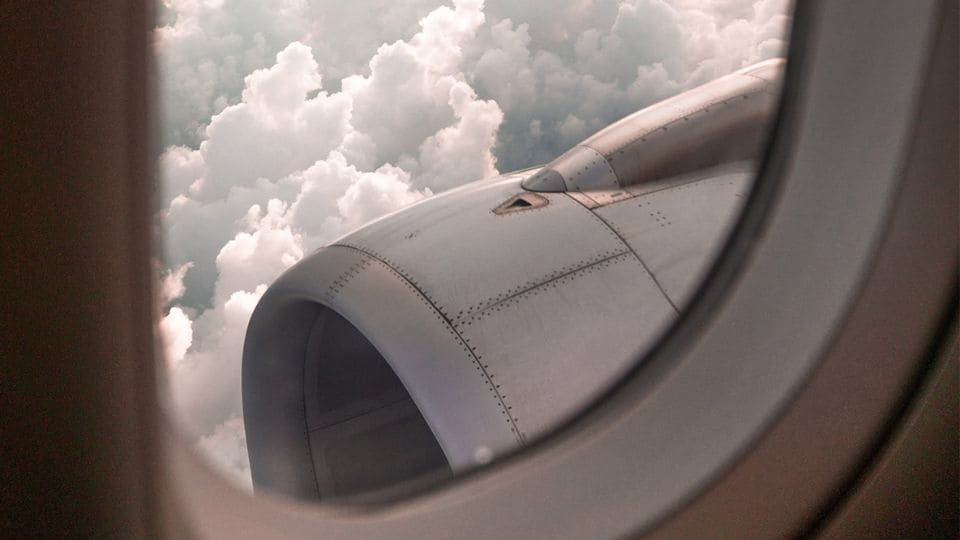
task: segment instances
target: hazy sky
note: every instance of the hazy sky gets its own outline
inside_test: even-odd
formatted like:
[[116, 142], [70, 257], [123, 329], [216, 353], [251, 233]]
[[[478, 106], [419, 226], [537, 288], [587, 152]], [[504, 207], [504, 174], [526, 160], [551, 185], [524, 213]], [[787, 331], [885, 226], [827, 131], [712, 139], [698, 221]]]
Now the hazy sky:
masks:
[[173, 406], [188, 436], [240, 484], [250, 486], [240, 405], [240, 363], [244, 331], [251, 312], [267, 285], [304, 255], [375, 217], [462, 183], [548, 161], [582, 139], [628, 113], [756, 61], [782, 54], [788, 18], [787, 0], [552, 0], [544, 2], [525, 0], [164, 0], [155, 34], [160, 80], [162, 154], [158, 161], [163, 195], [157, 221], [164, 238], [164, 252], [158, 260], [163, 276], [162, 336], [166, 345]]

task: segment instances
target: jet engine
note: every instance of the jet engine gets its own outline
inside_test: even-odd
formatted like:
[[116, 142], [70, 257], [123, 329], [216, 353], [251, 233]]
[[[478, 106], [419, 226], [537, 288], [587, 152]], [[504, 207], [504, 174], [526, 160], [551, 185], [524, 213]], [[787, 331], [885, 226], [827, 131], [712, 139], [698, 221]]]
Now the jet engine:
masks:
[[319, 250], [292, 267], [265, 292], [252, 316], [244, 344], [242, 376], [244, 419], [254, 487], [306, 499], [330, 499], [384, 490], [405, 481], [434, 478], [483, 464], [542, 435], [599, 396], [638, 362], [689, 300], [731, 227], [749, 188], [778, 97], [782, 59], [754, 65], [634, 113], [590, 137], [547, 165], [466, 184], [377, 220]]

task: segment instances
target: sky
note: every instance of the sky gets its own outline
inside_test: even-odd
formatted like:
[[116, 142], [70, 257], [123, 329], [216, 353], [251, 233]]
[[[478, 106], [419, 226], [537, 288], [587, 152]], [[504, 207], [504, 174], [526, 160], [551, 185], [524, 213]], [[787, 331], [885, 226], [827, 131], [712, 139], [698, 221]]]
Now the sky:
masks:
[[789, 18], [788, 0], [486, 0], [162, 0], [152, 40], [158, 63], [159, 133], [157, 229], [163, 240], [157, 257], [162, 315], [159, 325], [171, 411], [189, 441], [240, 487], [251, 488], [242, 421], [240, 373], [243, 337], [252, 309], [271, 282], [305, 255], [374, 218], [463, 183], [547, 162], [589, 135], [631, 112], [760, 60], [783, 55]]

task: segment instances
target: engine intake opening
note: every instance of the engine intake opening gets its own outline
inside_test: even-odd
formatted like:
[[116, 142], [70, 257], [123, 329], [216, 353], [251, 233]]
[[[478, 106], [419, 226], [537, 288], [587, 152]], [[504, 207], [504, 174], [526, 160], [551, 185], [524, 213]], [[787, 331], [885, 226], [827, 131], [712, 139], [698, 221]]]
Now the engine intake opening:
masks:
[[388, 488], [419, 477], [449, 470], [445, 457], [436, 439], [403, 385], [377, 350], [356, 327], [332, 310], [324, 309], [317, 318], [307, 345], [304, 386], [307, 423], [321, 499], [350, 496]]
[[346, 319], [329, 308], [313, 302], [280, 299], [264, 302], [251, 320], [244, 352], [243, 381], [244, 413], [251, 470], [257, 490], [264, 488], [305, 500], [353, 499], [371, 501], [387, 498], [418, 481], [430, 481], [450, 475], [450, 467], [433, 433], [394, 371], [364, 335]]

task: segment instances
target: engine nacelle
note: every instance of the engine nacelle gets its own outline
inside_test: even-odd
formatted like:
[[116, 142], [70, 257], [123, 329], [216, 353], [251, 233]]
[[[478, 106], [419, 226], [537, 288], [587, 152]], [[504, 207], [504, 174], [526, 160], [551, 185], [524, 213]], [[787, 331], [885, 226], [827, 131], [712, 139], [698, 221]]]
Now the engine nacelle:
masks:
[[[388, 488], [402, 481], [448, 474], [482, 464], [543, 434], [596, 398], [629, 370], [672, 321], [698, 283], [724, 238], [754, 175], [752, 159], [761, 148], [753, 134], [742, 150], [728, 139], [731, 133], [763, 133], [773, 107], [774, 86], [782, 61], [775, 61], [723, 78], [622, 120], [579, 145], [600, 157], [593, 165], [568, 168], [577, 158], [568, 153], [547, 166], [475, 182], [441, 194], [376, 221], [319, 250], [287, 271], [263, 296], [250, 321], [243, 356], [243, 406], [254, 486], [306, 499], [325, 499]], [[732, 101], [723, 117], [736, 119], [726, 124], [696, 106], [715, 104], [717, 99]], [[729, 154], [714, 152], [700, 160], [713, 135], [724, 139]], [[612, 177], [581, 182], [576, 171], [608, 169]], [[736, 108], [752, 99], [748, 114], [733, 114]], [[653, 126], [677, 124], [675, 135]], [[731, 85], [731, 78], [749, 78], [748, 84]], [[665, 110], [682, 116], [672, 121]]]

